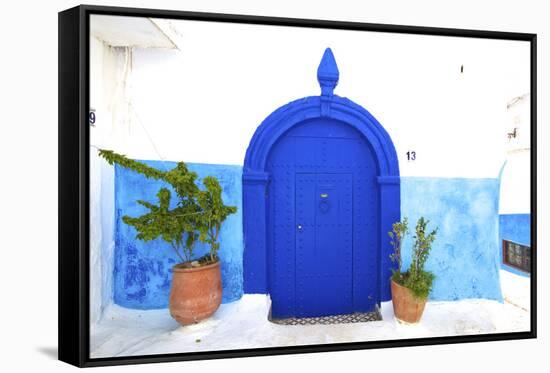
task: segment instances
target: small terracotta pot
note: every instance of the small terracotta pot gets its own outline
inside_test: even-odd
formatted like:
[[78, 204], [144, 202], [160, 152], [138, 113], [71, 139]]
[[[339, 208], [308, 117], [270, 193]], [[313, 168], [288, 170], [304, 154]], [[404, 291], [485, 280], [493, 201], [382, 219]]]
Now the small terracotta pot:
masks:
[[398, 284], [392, 280], [391, 282], [392, 302], [395, 316], [398, 321], [412, 324], [420, 322], [426, 303], [426, 299], [419, 299], [415, 297], [411, 290], [403, 286]]
[[220, 261], [204, 266], [192, 268], [184, 268], [179, 265], [172, 267], [173, 275], [169, 303], [169, 307], [171, 316], [182, 325], [187, 325], [196, 323], [209, 317], [216, 311], [221, 303], [222, 297], [222, 288], [220, 268]]

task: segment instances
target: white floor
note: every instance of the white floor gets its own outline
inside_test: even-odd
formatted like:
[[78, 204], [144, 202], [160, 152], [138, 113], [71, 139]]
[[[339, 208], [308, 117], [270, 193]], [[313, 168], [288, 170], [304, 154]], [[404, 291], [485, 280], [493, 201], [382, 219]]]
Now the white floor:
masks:
[[238, 301], [222, 305], [212, 318], [192, 326], [180, 327], [170, 316], [167, 310], [154, 310], [144, 311], [127, 309], [114, 305], [106, 309], [100, 322], [91, 328], [91, 358], [170, 353], [285, 346], [364, 341], [459, 335], [528, 331], [530, 322], [528, 308], [507, 301], [503, 303], [487, 300], [465, 300], [453, 302], [428, 302], [421, 323], [413, 326], [401, 324], [395, 321], [391, 302], [382, 303], [382, 321], [349, 324], [292, 326], [278, 325], [268, 321], [269, 298], [264, 295], [246, 295]]
[[526, 310], [530, 310], [530, 277], [520, 276], [507, 271], [501, 270], [500, 273], [500, 279], [503, 296], [505, 301], [515, 305]]

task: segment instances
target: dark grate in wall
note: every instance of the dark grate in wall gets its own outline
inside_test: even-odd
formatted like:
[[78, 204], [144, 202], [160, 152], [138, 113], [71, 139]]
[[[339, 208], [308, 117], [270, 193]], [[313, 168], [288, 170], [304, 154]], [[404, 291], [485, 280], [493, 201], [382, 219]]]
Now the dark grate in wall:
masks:
[[525, 272], [531, 273], [531, 249], [529, 246], [521, 244], [506, 240], [503, 240], [503, 263]]

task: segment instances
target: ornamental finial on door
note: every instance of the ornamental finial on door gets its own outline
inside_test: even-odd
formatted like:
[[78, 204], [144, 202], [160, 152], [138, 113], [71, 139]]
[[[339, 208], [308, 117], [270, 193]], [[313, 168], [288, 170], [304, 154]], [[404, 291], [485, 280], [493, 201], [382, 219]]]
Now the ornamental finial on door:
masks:
[[339, 71], [333, 54], [330, 48], [326, 48], [318, 68], [317, 72], [317, 76], [321, 89], [321, 96], [333, 96], [333, 91], [337, 84], [339, 79]]

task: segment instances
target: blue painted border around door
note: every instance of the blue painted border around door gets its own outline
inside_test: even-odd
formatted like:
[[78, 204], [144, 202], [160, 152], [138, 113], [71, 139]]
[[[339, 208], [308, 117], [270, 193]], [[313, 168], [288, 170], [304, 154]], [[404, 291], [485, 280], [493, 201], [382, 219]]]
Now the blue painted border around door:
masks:
[[[399, 167], [394, 146], [386, 131], [367, 110], [347, 99], [332, 94], [339, 78], [339, 72], [332, 52], [327, 48], [317, 72], [322, 94], [297, 100], [276, 110], [258, 127], [247, 150], [243, 171], [244, 265], [244, 287], [246, 293], [270, 293], [272, 301], [272, 315], [276, 317], [295, 316], [299, 317], [368, 311], [381, 302], [390, 299], [389, 281], [393, 266], [389, 258], [391, 250], [387, 236], [392, 224], [400, 219]], [[296, 219], [296, 182], [303, 183], [304, 179], [300, 174], [316, 174], [315, 180], [327, 174], [349, 174], [352, 193], [350, 213], [351, 241], [346, 247], [346, 233], [334, 232], [330, 240], [333, 247], [315, 245], [316, 236], [310, 239], [308, 248], [302, 248], [296, 238], [299, 223]], [[308, 258], [308, 263], [299, 263], [300, 253], [319, 249], [328, 250], [314, 260]], [[319, 201], [309, 209], [320, 215], [328, 207]], [[312, 200], [328, 193], [317, 190], [317, 183], [315, 188], [309, 190]], [[336, 268], [326, 267], [337, 255]], [[327, 296], [318, 291], [312, 292], [313, 288], [326, 290]], [[309, 275], [318, 277], [300, 284]], [[302, 274], [300, 265], [308, 269]], [[345, 204], [345, 197], [337, 202]], [[328, 280], [332, 276], [340, 279]]]

